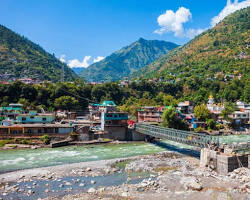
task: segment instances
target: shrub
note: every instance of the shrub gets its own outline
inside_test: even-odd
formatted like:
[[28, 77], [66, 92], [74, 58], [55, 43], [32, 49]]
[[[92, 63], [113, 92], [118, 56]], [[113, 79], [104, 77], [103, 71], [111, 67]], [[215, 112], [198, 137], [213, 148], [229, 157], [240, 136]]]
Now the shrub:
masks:
[[27, 140], [24, 139], [19, 142], [22, 144], [29, 144], [31, 143]]
[[71, 139], [75, 141], [76, 139], [77, 141], [78, 135], [78, 134], [74, 132], [71, 132], [70, 135]]
[[43, 144], [49, 144], [51, 140], [51, 138], [46, 134], [44, 135], [39, 139], [43, 142], [45, 143]]

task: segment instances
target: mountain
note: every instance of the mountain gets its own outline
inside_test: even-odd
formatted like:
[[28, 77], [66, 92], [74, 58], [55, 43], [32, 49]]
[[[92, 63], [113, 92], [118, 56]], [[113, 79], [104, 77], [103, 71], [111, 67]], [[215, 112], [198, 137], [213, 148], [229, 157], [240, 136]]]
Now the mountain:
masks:
[[74, 68], [70, 68], [77, 74], [78, 74], [84, 70], [86, 68], [80, 67], [72, 67]]
[[51, 81], [56, 82], [60, 80], [62, 67], [64, 67], [65, 80], [70, 81], [74, 80], [77, 76], [69, 67], [58, 60], [55, 56], [48, 53], [38, 45], [23, 37], [17, 34], [4, 26], [0, 25], [0, 74], [8, 78], [20, 78], [25, 77], [36, 78], [42, 80], [47, 80]]
[[179, 45], [170, 42], [154, 40], [147, 40], [140, 38], [139, 40], [126, 47], [122, 48], [122, 49], [115, 52], [101, 61], [93, 64], [88, 67], [88, 68], [83, 70], [79, 75], [87, 81], [103, 82], [108, 81], [116, 81], [128, 76], [135, 71], [149, 64], [168, 52], [168, 51], [174, 49]]
[[132, 77], [141, 77], [145, 78], [160, 77], [164, 77], [169, 80], [184, 80], [196, 76], [202, 79], [213, 79], [218, 76], [237, 76], [242, 75], [245, 79], [249, 81], [250, 74], [250, 7], [238, 11], [228, 16], [213, 28], [201, 34], [185, 45], [175, 49], [168, 54], [166, 54], [156, 61], [132, 74]]

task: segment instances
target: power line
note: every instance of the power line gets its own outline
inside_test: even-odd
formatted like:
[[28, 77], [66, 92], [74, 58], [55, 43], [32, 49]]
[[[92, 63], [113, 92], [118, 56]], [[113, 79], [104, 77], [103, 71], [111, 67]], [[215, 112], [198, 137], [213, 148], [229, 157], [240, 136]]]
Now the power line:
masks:
[[80, 96], [77, 94], [72, 93], [74, 92], [70, 92], [61, 88], [58, 89], [61, 90], [67, 93], [72, 95], [81, 99], [88, 100], [86, 101], [93, 103], [97, 103], [85, 97]]

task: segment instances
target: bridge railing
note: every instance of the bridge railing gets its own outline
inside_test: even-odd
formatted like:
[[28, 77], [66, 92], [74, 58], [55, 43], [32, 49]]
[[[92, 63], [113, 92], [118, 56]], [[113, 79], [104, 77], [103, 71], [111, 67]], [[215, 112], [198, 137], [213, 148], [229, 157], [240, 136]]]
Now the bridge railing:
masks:
[[135, 126], [135, 130], [138, 132], [157, 138], [167, 139], [170, 140], [194, 146], [205, 147], [206, 147], [213, 142], [219, 145], [219, 141], [217, 137], [205, 135], [200, 133], [197, 133], [189, 131], [185, 131], [168, 128], [160, 127], [158, 126], [141, 123], [137, 123]]

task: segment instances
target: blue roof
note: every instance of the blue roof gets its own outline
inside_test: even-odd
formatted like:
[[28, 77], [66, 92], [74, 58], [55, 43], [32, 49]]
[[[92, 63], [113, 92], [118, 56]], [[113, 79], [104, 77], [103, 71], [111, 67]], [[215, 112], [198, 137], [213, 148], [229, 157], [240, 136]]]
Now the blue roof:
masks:
[[102, 106], [116, 106], [116, 104], [112, 101], [103, 101], [101, 105]]

